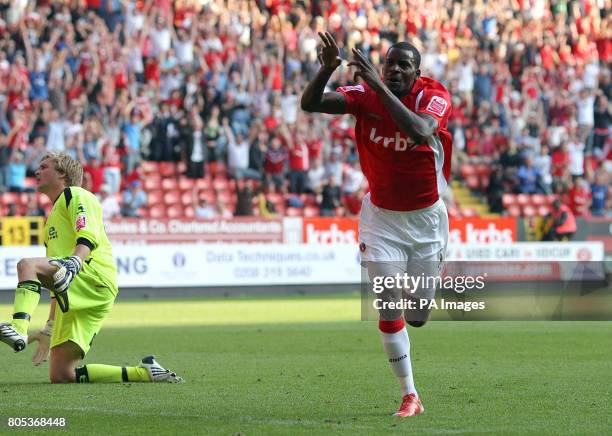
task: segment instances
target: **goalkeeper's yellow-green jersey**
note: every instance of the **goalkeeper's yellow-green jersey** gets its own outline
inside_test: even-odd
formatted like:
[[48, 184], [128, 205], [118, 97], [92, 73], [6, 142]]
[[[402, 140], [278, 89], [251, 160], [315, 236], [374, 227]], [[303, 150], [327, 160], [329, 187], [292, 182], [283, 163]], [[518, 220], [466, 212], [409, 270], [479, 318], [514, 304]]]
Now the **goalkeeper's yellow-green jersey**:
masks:
[[45, 244], [47, 257], [67, 257], [73, 255], [77, 244], [87, 245], [91, 250], [91, 254], [83, 261], [91, 267], [102, 283], [110, 288], [114, 295], [118, 294], [116, 265], [112, 253], [112, 248], [104, 229], [101, 204], [94, 194], [82, 188], [73, 186], [65, 189], [56, 200], [47, 219], [45, 226]]

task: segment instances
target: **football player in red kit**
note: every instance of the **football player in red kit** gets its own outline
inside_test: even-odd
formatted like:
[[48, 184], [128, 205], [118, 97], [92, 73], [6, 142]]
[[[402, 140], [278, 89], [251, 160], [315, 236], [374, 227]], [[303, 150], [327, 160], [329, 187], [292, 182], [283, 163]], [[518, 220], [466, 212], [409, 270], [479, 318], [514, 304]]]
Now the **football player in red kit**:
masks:
[[[301, 100], [302, 110], [335, 114], [352, 114], [356, 119], [356, 141], [362, 169], [369, 183], [370, 192], [364, 197], [360, 216], [359, 233], [362, 264], [366, 267], [371, 281], [385, 277], [401, 275], [439, 275], [448, 240], [448, 215], [441, 197], [450, 176], [452, 141], [446, 126], [451, 110], [451, 98], [445, 87], [435, 80], [420, 75], [420, 52], [408, 42], [399, 42], [392, 45], [386, 54], [381, 76], [376, 68], [359, 49], [353, 49], [354, 60], [348, 65], [356, 68], [355, 78], [362, 78], [363, 84], [339, 87], [335, 92], [323, 92], [328, 81], [342, 61], [337, 44], [329, 32], [319, 33], [322, 43], [319, 59], [321, 66], [315, 78], [307, 85]], [[420, 327], [428, 320], [429, 312], [426, 308], [418, 312], [396, 309], [397, 305], [384, 305], [379, 311], [379, 326], [382, 342], [392, 370], [398, 379], [402, 393], [402, 403], [395, 415], [401, 417], [413, 416], [422, 413], [424, 409], [414, 384], [410, 354], [410, 343], [406, 326]], [[385, 289], [380, 297], [386, 302], [404, 300], [408, 290], [398, 285]], [[432, 298], [436, 288], [432, 286], [410, 291], [411, 295]]]

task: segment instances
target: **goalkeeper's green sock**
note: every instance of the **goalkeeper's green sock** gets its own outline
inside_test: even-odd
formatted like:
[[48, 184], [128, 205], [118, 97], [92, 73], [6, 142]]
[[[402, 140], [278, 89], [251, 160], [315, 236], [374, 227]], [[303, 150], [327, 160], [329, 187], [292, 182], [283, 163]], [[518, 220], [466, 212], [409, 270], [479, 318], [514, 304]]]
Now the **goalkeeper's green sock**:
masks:
[[111, 383], [134, 382], [151, 382], [147, 369], [140, 367], [124, 367], [99, 364], [89, 364], [76, 368], [76, 383]]
[[12, 324], [19, 333], [26, 336], [31, 317], [39, 302], [41, 289], [41, 284], [39, 281], [29, 280], [24, 280], [26, 281], [19, 282], [15, 292], [14, 309]]

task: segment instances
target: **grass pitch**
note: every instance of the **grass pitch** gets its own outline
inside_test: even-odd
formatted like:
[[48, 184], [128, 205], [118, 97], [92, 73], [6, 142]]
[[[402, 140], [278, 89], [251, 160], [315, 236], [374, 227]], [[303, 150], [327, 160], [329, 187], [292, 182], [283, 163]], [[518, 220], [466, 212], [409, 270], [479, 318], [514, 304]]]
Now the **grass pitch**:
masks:
[[[68, 422], [66, 429], [27, 428], [29, 434], [69, 433], [82, 434], [290, 434], [590, 434], [609, 434], [611, 426], [609, 419], [612, 322], [432, 322], [420, 329], [410, 329], [415, 380], [427, 412], [415, 418], [399, 420], [390, 416], [399, 404], [400, 394], [382, 350], [375, 322], [359, 322], [360, 306], [358, 296], [343, 297], [293, 297], [219, 300], [118, 302], [85, 362], [135, 366], [147, 354], [154, 353], [161, 363], [184, 377], [186, 384], [52, 385], [47, 384], [47, 364], [36, 368], [30, 363], [31, 349], [16, 355], [2, 344], [0, 351], [0, 435], [17, 431], [6, 426], [8, 417], [65, 417]], [[34, 326], [45, 319], [47, 307], [41, 306], [35, 315]], [[6, 320], [12, 307], [1, 305], [0, 318]]]

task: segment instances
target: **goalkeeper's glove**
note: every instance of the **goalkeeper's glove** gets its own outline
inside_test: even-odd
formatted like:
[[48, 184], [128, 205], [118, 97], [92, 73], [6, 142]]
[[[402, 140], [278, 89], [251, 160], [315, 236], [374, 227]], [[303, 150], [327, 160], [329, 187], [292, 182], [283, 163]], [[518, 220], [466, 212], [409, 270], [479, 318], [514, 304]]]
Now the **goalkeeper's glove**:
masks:
[[32, 361], [34, 365], [38, 366], [43, 362], [47, 361], [49, 355], [50, 343], [50, 339], [53, 330], [54, 320], [48, 320], [45, 326], [40, 330], [28, 336], [28, 343], [32, 343], [38, 341], [38, 346], [35, 352], [32, 357]]
[[57, 271], [53, 275], [54, 288], [54, 293], [57, 299], [59, 305], [62, 312], [67, 312], [69, 308], [67, 291], [71, 283], [82, 268], [82, 260], [76, 255], [64, 258], [54, 258], [49, 261], [50, 264], [57, 267]]

